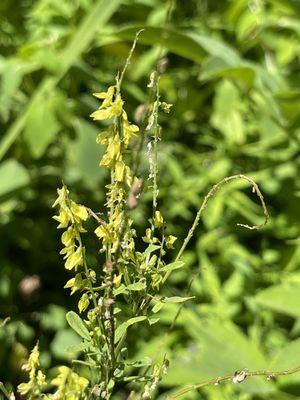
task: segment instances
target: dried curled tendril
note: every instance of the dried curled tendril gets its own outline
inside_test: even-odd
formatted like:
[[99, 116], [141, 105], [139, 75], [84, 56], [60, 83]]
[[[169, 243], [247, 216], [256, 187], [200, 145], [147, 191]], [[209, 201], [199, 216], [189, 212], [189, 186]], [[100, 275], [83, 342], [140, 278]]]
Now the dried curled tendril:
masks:
[[177, 255], [176, 260], [180, 259], [180, 258], [186, 247], [192, 237], [197, 226], [198, 225], [203, 212], [207, 205], [210, 198], [225, 184], [233, 180], [240, 179], [246, 180], [248, 182], [252, 185], [253, 190], [257, 195], [259, 197], [265, 219], [261, 224], [257, 225], [238, 224], [236, 225], [241, 226], [251, 230], [259, 229], [266, 225], [269, 219], [269, 214], [262, 194], [258, 186], [255, 181], [251, 178], [245, 175], [241, 174], [237, 174], [224, 178], [212, 187], [205, 197], [197, 213], [194, 221]]

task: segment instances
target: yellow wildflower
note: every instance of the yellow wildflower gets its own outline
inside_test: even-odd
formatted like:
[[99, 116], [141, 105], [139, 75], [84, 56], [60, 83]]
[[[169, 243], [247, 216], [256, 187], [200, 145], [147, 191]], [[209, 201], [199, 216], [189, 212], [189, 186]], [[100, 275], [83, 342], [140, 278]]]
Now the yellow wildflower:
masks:
[[172, 249], [174, 248], [173, 245], [174, 243], [177, 239], [178, 238], [172, 235], [167, 235], [169, 236], [166, 236], [165, 240], [166, 246], [168, 249]]
[[164, 222], [163, 218], [160, 212], [161, 211], [155, 211], [154, 222], [154, 226], [157, 228], [161, 228], [163, 226]]

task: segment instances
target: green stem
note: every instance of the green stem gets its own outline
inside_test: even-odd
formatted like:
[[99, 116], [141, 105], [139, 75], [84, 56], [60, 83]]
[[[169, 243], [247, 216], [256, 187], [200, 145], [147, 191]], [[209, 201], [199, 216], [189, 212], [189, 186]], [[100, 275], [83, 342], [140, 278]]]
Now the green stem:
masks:
[[152, 200], [152, 220], [151, 225], [152, 239], [154, 235], [154, 225], [155, 215], [157, 208], [158, 184], [157, 186], [158, 164], [158, 144], [160, 128], [158, 121], [159, 97], [160, 99], [159, 90], [159, 77], [156, 73], [155, 81], [156, 93], [156, 98], [154, 114], [154, 129], [153, 152], [153, 177]]
[[4, 395], [8, 400], [12, 399], [11, 398], [3, 383], [1, 381], [0, 383], [0, 389]]

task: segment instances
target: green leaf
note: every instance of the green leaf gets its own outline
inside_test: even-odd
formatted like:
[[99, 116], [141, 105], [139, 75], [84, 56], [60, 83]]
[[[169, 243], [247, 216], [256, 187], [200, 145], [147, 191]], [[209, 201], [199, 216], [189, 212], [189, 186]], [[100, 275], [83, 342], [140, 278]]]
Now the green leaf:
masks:
[[162, 299], [162, 302], [165, 303], [181, 303], [195, 298], [194, 296], [188, 297], [172, 296], [174, 297], [166, 297]]
[[146, 256], [159, 249], [161, 247], [158, 245], [150, 244], [146, 249], [143, 254], [145, 255], [143, 256]]
[[202, 47], [194, 38], [190, 37], [188, 33], [167, 29], [164, 37], [163, 34], [164, 30], [162, 28], [145, 26], [135, 26], [123, 29], [116, 33], [115, 36], [120, 39], [132, 41], [137, 31], [143, 28], [146, 29], [142, 33], [139, 38], [139, 42], [143, 44], [151, 45], [155, 42], [158, 46], [162, 41], [165, 36], [164, 45], [172, 52], [176, 54], [196, 62], [201, 63], [205, 54]]
[[[187, 385], [211, 379], [218, 375], [222, 376], [234, 371], [249, 368], [249, 370], [259, 370], [268, 368], [267, 361], [264, 356], [264, 352], [234, 324], [230, 320], [223, 318], [217, 318], [213, 317], [204, 319], [199, 317], [195, 312], [184, 308], [178, 321], [184, 328], [190, 339], [193, 344], [193, 349], [185, 349], [177, 351], [164, 380], [164, 384], [169, 385]], [[240, 386], [240, 390], [250, 393], [256, 393], [260, 395], [271, 392], [274, 388], [273, 383], [267, 381], [263, 378], [254, 377], [246, 381]], [[182, 367], [184, 359], [184, 368]]]
[[139, 322], [146, 320], [148, 318], [145, 316], [138, 316], [140, 317], [135, 317], [128, 320], [123, 323], [116, 329], [115, 336], [115, 343], [117, 343], [127, 331], [128, 327]]
[[61, 66], [59, 73], [56, 77], [45, 77], [27, 105], [27, 108], [21, 115], [12, 125], [0, 142], [0, 158], [1, 160], [10, 147], [18, 137], [24, 128], [26, 123], [27, 115], [32, 105], [37, 103], [37, 99], [43, 99], [46, 93], [51, 93], [61, 79], [72, 65], [88, 47], [91, 41], [99, 29], [103, 27], [120, 5], [121, 0], [110, 0], [107, 4], [107, 0], [98, 0], [88, 13], [84, 18], [65, 49], [61, 53]]
[[29, 174], [25, 167], [23, 166], [14, 159], [9, 159], [4, 161], [0, 165], [0, 183], [1, 181], [0, 190], [0, 196], [7, 196], [12, 192], [21, 188], [29, 184], [30, 180]]
[[73, 330], [80, 336], [84, 339], [89, 340], [90, 340], [89, 332], [86, 326], [80, 316], [73, 311], [69, 311], [66, 315], [66, 317], [67, 321]]
[[171, 29], [167, 29], [147, 26], [134, 26], [120, 30], [115, 36], [121, 39], [132, 41], [137, 31], [141, 29], [145, 29], [138, 41], [144, 44], [153, 45], [153, 43], [159, 44], [163, 41], [165, 47], [176, 54], [196, 62], [197, 63], [202, 63], [206, 52], [211, 55], [220, 58], [229, 66], [236, 66], [240, 64], [242, 60], [237, 52], [231, 47], [220, 40], [218, 40], [193, 32], [176, 31]]
[[130, 362], [126, 362], [127, 365], [130, 366], [137, 368], [140, 368], [144, 366], [148, 366], [152, 365], [153, 361], [150, 357], [145, 357], [141, 360], [139, 360]]
[[48, 146], [54, 139], [59, 130], [60, 126], [56, 117], [56, 101], [57, 97], [55, 95], [47, 93], [46, 96], [38, 96], [31, 104], [26, 117], [26, 124], [24, 132], [24, 137], [34, 158], [40, 158], [44, 153]]
[[254, 297], [254, 301], [258, 304], [262, 306], [283, 314], [289, 315], [296, 318], [300, 317], [300, 282], [294, 282], [292, 283], [284, 283], [280, 285], [272, 286], [271, 287], [261, 291]]
[[152, 311], [154, 314], [158, 312], [164, 305], [162, 302], [162, 300], [161, 302], [160, 300], [156, 302], [152, 309]]
[[169, 264], [159, 269], [159, 271], [161, 271], [166, 272], [175, 270], [183, 267], [185, 263], [182, 261], [176, 261], [174, 262]]
[[83, 179], [86, 184], [92, 188], [99, 184], [100, 181], [104, 179], [105, 171], [99, 168], [99, 162], [104, 152], [103, 146], [99, 146], [95, 144], [97, 133], [98, 135], [99, 130], [96, 126], [80, 118], [75, 118], [74, 122], [74, 126], [76, 133], [76, 139], [70, 139], [67, 143], [67, 157], [69, 174], [71, 174], [73, 179]]
[[[275, 370], [273, 371], [279, 370], [290, 369], [295, 367], [299, 365], [300, 364], [296, 361], [300, 359], [300, 339], [295, 339], [297, 340], [292, 341], [285, 346], [278, 350], [273, 356], [273, 358], [270, 365], [270, 369]], [[297, 380], [299, 381], [300, 378], [298, 374]]]
[[123, 284], [122, 284], [116, 289], [114, 289], [114, 295], [116, 296], [120, 294], [126, 293], [128, 292], [126, 286]]
[[229, 143], [240, 144], [244, 143], [245, 139], [245, 128], [240, 110], [241, 100], [240, 92], [233, 83], [228, 80], [224, 80], [218, 85], [214, 101], [214, 110], [211, 116], [211, 124], [224, 135]]
[[128, 290], [132, 291], [136, 291], [145, 290], [145, 284], [142, 282], [137, 282], [132, 284], [131, 284], [126, 287]]
[[148, 320], [150, 326], [156, 323], [161, 319], [157, 317], [149, 317]]
[[200, 44], [203, 49], [209, 54], [219, 58], [226, 62], [228, 66], [235, 66], [241, 63], [241, 59], [238, 53], [231, 47], [220, 40], [217, 40], [210, 37], [204, 35], [200, 35], [195, 32], [190, 32], [189, 37], [193, 38], [195, 42]]
[[40, 319], [41, 325], [44, 329], [49, 330], [53, 330], [58, 331], [63, 329], [66, 325], [66, 312], [65, 308], [62, 307], [54, 304], [50, 304], [47, 308], [46, 312], [42, 312]]
[[218, 78], [232, 78], [237, 80], [245, 84], [250, 87], [252, 86], [256, 75], [255, 70], [253, 67], [245, 63], [241, 63], [236, 66], [229, 66], [224, 60], [217, 57], [212, 57], [203, 65], [200, 76], [200, 80], [208, 80]]
[[23, 76], [29, 72], [37, 68], [36, 63], [26, 63], [20, 59], [16, 58], [4, 58], [0, 57], [0, 74], [1, 78], [0, 85], [0, 114], [6, 122], [8, 120], [10, 111], [12, 107], [14, 98], [22, 81]]
[[57, 331], [52, 342], [50, 347], [52, 352], [55, 357], [61, 360], [71, 360], [76, 359], [79, 350], [77, 350], [75, 346], [79, 345], [80, 341], [79, 337], [70, 329], [66, 329]]

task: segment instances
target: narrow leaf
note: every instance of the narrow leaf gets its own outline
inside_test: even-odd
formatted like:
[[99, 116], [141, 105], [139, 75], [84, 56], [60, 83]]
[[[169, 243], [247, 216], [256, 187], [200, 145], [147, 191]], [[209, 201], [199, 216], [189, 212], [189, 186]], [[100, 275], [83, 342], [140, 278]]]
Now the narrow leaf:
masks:
[[136, 282], [138, 283], [134, 283], [127, 286], [127, 289], [131, 291], [137, 291], [144, 290], [145, 288], [145, 284], [141, 282]]
[[182, 261], [176, 261], [174, 262], [169, 264], [161, 268], [160, 267], [160, 271], [166, 272], [175, 270], [183, 267], [184, 266], [184, 262]]
[[145, 320], [148, 318], [145, 316], [138, 316], [140, 317], [135, 317], [128, 320], [123, 323], [116, 329], [115, 338], [115, 343], [117, 343], [126, 332], [129, 326]]
[[194, 296], [190, 297], [185, 297], [175, 296], [173, 297], [169, 297], [162, 299], [162, 302], [167, 303], [181, 303], [194, 298]]

